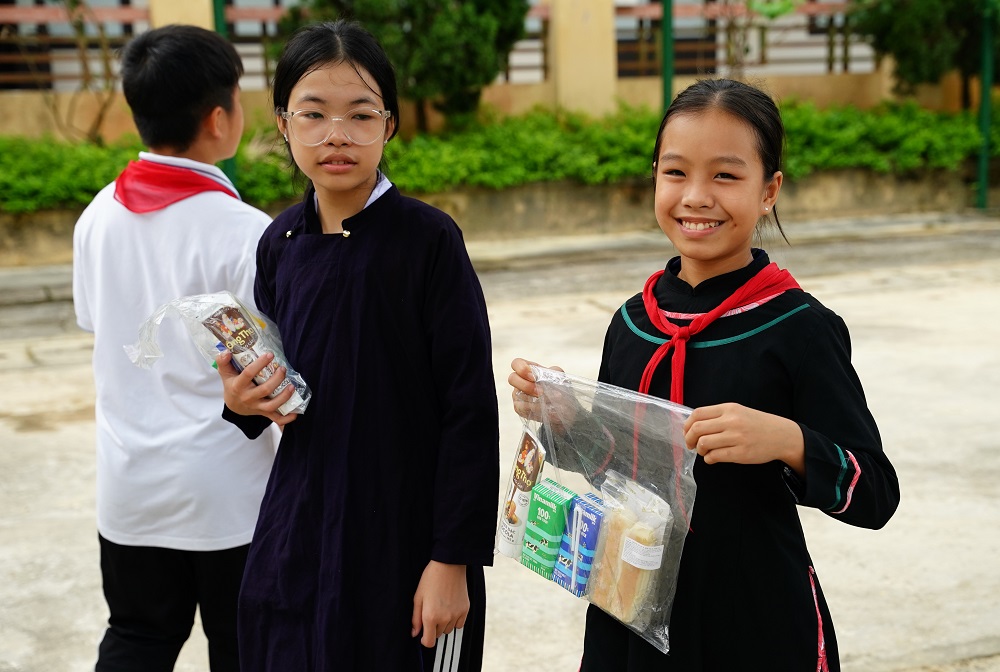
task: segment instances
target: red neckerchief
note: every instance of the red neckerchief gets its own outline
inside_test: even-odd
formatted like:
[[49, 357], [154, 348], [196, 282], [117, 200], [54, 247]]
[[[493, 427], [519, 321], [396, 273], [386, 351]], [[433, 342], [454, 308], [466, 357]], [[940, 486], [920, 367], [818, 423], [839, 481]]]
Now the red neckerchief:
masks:
[[[670, 401], [683, 405], [683, 380], [687, 340], [695, 334], [701, 331], [720, 316], [732, 309], [754, 302], [761, 301], [790, 289], [801, 288], [787, 270], [781, 269], [773, 262], [763, 268], [714, 309], [693, 319], [688, 326], [681, 327], [673, 324], [660, 312], [653, 290], [664, 271], [655, 272], [646, 282], [642, 293], [645, 310], [655, 327], [670, 338], [656, 350], [644, 370], [639, 389], [640, 393], [647, 394], [654, 371], [671, 349], [675, 350], [672, 365]], [[639, 429], [644, 406], [637, 410], [633, 439], [633, 455], [632, 476], [635, 480], [638, 476]], [[681, 513], [690, 529], [690, 518], [682, 503], [681, 490], [681, 477], [682, 469], [679, 455], [674, 453], [677, 501], [681, 506]], [[612, 447], [599, 471], [603, 470], [609, 462], [615, 447], [612, 441]]]
[[212, 191], [222, 192], [234, 198], [239, 198], [233, 191], [215, 180], [189, 169], [146, 160], [130, 161], [126, 169], [116, 178], [115, 199], [131, 211], [137, 213], [146, 213], [158, 210], [197, 194]]
[[690, 337], [703, 330], [717, 318], [732, 309], [792, 289], [798, 289], [799, 285], [787, 270], [781, 269], [773, 262], [763, 268], [714, 309], [693, 319], [688, 326], [679, 326], [669, 322], [659, 310], [653, 289], [664, 271], [659, 271], [650, 276], [643, 289], [643, 301], [647, 314], [655, 327], [670, 338], [656, 350], [643, 372], [639, 392], [647, 394], [654, 371], [667, 354], [673, 349], [670, 401], [683, 405], [683, 391], [686, 345]]

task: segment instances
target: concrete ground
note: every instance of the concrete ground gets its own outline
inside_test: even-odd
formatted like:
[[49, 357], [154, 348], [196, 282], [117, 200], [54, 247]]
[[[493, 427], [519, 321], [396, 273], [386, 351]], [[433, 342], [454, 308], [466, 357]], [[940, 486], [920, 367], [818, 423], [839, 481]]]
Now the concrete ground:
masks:
[[[851, 329], [855, 362], [901, 482], [902, 504], [887, 528], [876, 532], [851, 528], [812, 510], [801, 510], [809, 544], [837, 626], [844, 671], [1000, 672], [1000, 414], [1000, 258], [938, 261], [933, 254], [848, 275], [795, 273], [803, 286], [844, 317]], [[64, 292], [65, 267], [0, 276], [0, 359], [0, 672], [80, 672], [91, 669], [107, 615], [101, 594], [94, 515], [93, 390], [89, 361], [90, 337], [73, 329], [64, 306], [13, 305], [16, 292], [28, 295], [44, 283], [51, 298]], [[521, 424], [509, 407], [505, 380], [512, 357], [524, 356], [586, 376], [595, 376], [607, 319], [627, 295], [582, 282], [572, 294], [536, 291], [527, 298], [498, 290], [483, 273], [495, 344], [494, 363], [501, 406], [501, 473], [506, 479]], [[574, 671], [579, 663], [585, 603], [500, 555], [487, 574], [489, 597], [485, 670], [492, 672], [522, 669], [529, 640], [533, 659], [549, 661], [540, 669]], [[484, 268], [526, 264], [524, 273], [533, 275], [526, 257], [557, 258], [556, 250], [618, 250], [622, 256], [648, 240], [640, 233], [628, 244], [629, 236], [514, 244], [469, 244], [474, 258]], [[952, 221], [938, 228], [917, 222], [883, 221], [887, 236], [916, 225], [936, 234], [933, 245], [948, 246], [950, 226], [970, 230], [994, 244], [1000, 235], [1000, 221]], [[196, 628], [177, 665], [180, 672], [207, 671], [204, 637]]]

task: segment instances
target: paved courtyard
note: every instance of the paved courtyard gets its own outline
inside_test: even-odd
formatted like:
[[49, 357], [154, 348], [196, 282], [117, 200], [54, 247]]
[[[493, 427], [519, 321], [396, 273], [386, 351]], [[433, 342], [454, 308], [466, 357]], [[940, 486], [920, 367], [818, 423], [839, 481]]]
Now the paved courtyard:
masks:
[[[844, 671], [1000, 672], [1000, 333], [1000, 257], [951, 259], [933, 252], [949, 242], [945, 235], [927, 243], [927, 254], [850, 274], [794, 272], [803, 286], [844, 317], [851, 329], [855, 360], [888, 452], [899, 473], [903, 500], [894, 519], [881, 531], [856, 530], [809, 509], [801, 511], [809, 544], [837, 626]], [[10, 324], [0, 327], [0, 571], [0, 672], [83, 672], [91, 669], [107, 615], [101, 595], [94, 513], [93, 394], [89, 360], [91, 337], [64, 326], [30, 338]], [[602, 339], [609, 316], [629, 294], [587, 278], [574, 278], [571, 266], [552, 278], [528, 269], [522, 294], [502, 286], [499, 275], [483, 273], [494, 337], [494, 362], [501, 407], [501, 473], [506, 480], [521, 425], [510, 407], [505, 379], [512, 357], [523, 356], [588, 377], [596, 376]], [[579, 664], [585, 603], [500, 555], [487, 574], [489, 596], [486, 671], [521, 670], [529, 642], [533, 659], [549, 661], [540, 669], [573, 672]], [[203, 636], [196, 630], [177, 664], [179, 672], [207, 671]], [[1000, 229], [996, 223], [976, 234], [995, 245]]]

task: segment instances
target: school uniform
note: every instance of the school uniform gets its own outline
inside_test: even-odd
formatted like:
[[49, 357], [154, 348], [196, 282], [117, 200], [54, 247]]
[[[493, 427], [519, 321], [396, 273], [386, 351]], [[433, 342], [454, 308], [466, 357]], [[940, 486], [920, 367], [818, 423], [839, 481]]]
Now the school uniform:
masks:
[[[843, 320], [801, 289], [791, 289], [738, 306], [710, 324], [687, 343], [683, 383], [683, 404], [696, 408], [730, 401], [796, 421], [804, 435], [806, 475], [801, 479], [781, 461], [758, 465], [706, 464], [699, 455], [694, 467], [697, 495], [682, 556], [669, 630], [670, 653], [662, 653], [594, 606], [589, 608], [582, 671], [802, 670], [839, 671], [838, 650], [833, 626], [814, 563], [807, 549], [796, 506], [818, 507], [835, 520], [877, 530], [890, 519], [899, 501], [898, 479], [885, 453], [856, 372], [851, 365], [849, 335]], [[600, 381], [638, 390], [645, 367], [667, 337], [651, 323], [641, 293], [625, 303], [612, 319], [606, 337], [599, 377]], [[754, 261], [745, 268], [706, 280], [694, 288], [678, 278], [680, 258], [672, 259], [651, 290], [656, 304], [670, 324], [684, 325], [715, 308], [770, 263], [765, 252], [754, 249]], [[669, 399], [673, 372], [666, 361], [651, 374], [649, 394]], [[632, 450], [618, 449], [607, 467], [630, 474]]]
[[[401, 194], [382, 176], [366, 208], [342, 223], [349, 235], [322, 234], [313, 193], [277, 217], [260, 241], [255, 295], [259, 308], [277, 324], [290, 365], [301, 373], [314, 394], [307, 411], [285, 428], [253, 540], [240, 599], [239, 626], [243, 671], [478, 670], [481, 666], [485, 608], [483, 566], [492, 564], [498, 466], [498, 414], [486, 304], [457, 226], [445, 213]], [[440, 639], [438, 650], [424, 648], [410, 633], [414, 594], [424, 568], [430, 560], [466, 565], [472, 607], [464, 631]], [[251, 435], [267, 422], [260, 417], [238, 417], [227, 410], [225, 414]]]
[[147, 371], [132, 365], [122, 348], [138, 340], [140, 326], [159, 306], [182, 296], [229, 290], [249, 301], [255, 273], [253, 252], [271, 217], [241, 201], [235, 187], [218, 167], [188, 159], [143, 152], [120, 176], [94, 197], [77, 222], [74, 232], [73, 299], [78, 326], [94, 333], [93, 363], [95, 384], [97, 513], [104, 591], [110, 607], [110, 626], [102, 643], [98, 670], [140, 669], [169, 671], [189, 634], [198, 604], [209, 636], [213, 670], [236, 670], [236, 597], [247, 550], [277, 443], [276, 431], [252, 441], [218, 415], [223, 386], [216, 371], [202, 358], [181, 321], [165, 320], [157, 335], [165, 359]]

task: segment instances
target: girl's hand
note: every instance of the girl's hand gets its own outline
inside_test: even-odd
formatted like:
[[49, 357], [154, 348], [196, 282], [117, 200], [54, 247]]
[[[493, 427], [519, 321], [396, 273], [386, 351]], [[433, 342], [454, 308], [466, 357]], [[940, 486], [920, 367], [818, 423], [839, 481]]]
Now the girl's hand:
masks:
[[[511, 363], [512, 372], [508, 377], [508, 382], [514, 389], [513, 394], [517, 394], [518, 391], [533, 397], [541, 396], [537, 388], [534, 376], [531, 371], [531, 366], [539, 366], [537, 363], [520, 358], [515, 358]], [[562, 371], [560, 367], [549, 367], [555, 370]]]
[[217, 367], [224, 386], [224, 400], [227, 408], [240, 415], [263, 415], [280, 427], [294, 420], [298, 414], [281, 415], [278, 408], [292, 397], [295, 388], [290, 384], [272, 400], [269, 396], [285, 378], [286, 369], [281, 367], [263, 384], [257, 385], [253, 380], [274, 358], [273, 353], [266, 353], [252, 362], [242, 372], [238, 372], [231, 361], [233, 355], [227, 351], [216, 357]]
[[795, 421], [733, 403], [696, 408], [684, 425], [685, 438], [688, 448], [695, 450], [704, 457], [706, 464], [726, 462], [745, 464], [761, 464], [776, 460], [784, 462], [801, 476], [805, 476], [804, 451], [804, 441], [801, 430]]
[[[508, 377], [509, 384], [513, 387], [512, 396], [515, 412], [525, 420], [543, 422], [540, 403], [538, 398], [541, 394], [530, 368], [539, 364], [518, 358], [512, 361], [511, 366], [513, 371]], [[575, 421], [580, 408], [578, 402], [570, 395], [566, 395], [554, 388], [546, 399], [548, 414], [545, 419], [551, 423], [554, 430], [560, 433], [565, 433]], [[556, 371], [563, 372], [562, 368], [555, 366], [547, 368]]]
[[466, 566], [447, 564], [431, 560], [423, 572], [413, 599], [414, 606], [411, 621], [411, 637], [415, 637], [422, 631], [421, 644], [428, 648], [433, 647], [438, 637], [450, 633], [455, 629], [464, 627], [470, 607], [466, 577]]
[[[515, 412], [522, 417], [531, 420], [540, 420], [539, 414], [538, 398], [541, 394], [536, 385], [534, 376], [531, 371], [531, 366], [539, 366], [537, 363], [520, 358], [515, 358], [511, 364], [512, 372], [508, 377], [509, 384], [513, 387], [512, 398]], [[560, 367], [553, 366], [548, 368], [562, 372]]]

